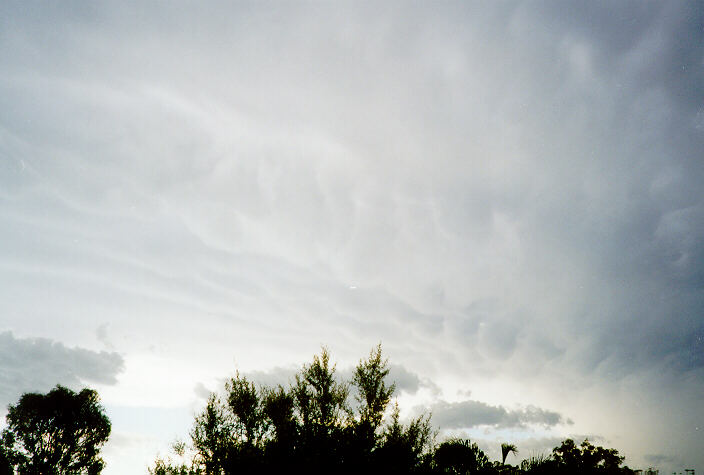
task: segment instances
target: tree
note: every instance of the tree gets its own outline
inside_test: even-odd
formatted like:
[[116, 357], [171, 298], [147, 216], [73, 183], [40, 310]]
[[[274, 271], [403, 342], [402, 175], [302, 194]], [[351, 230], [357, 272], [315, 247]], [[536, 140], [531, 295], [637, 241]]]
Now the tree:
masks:
[[164, 459], [160, 457], [156, 459], [154, 467], [148, 467], [148, 475], [203, 475], [203, 472], [195, 460], [188, 463], [184, 460], [187, 447], [185, 443], [181, 441], [175, 441], [172, 446], [174, 453], [180, 460], [175, 461], [170, 458]]
[[382, 359], [381, 344], [371, 351], [367, 360], [360, 361], [355, 370], [352, 384], [357, 387], [358, 391], [356, 398], [359, 404], [360, 423], [368, 426], [374, 431], [378, 428], [382, 421], [384, 413], [395, 390], [395, 384], [386, 385], [385, 380], [389, 373], [388, 360]]
[[346, 404], [348, 393], [348, 385], [337, 382], [335, 378], [336, 366], [330, 364], [330, 357], [327, 349], [323, 348], [320, 356], [314, 355], [313, 362], [309, 365], [305, 365], [300, 375], [296, 375], [296, 393], [301, 395], [301, 403], [306, 406], [307, 418], [312, 425], [313, 430], [317, 435], [328, 436], [332, 430], [341, 425], [349, 411]]
[[216, 474], [220, 473], [225, 462], [226, 455], [233, 444], [233, 423], [218, 397], [212, 393], [203, 411], [196, 416], [190, 435], [196, 455], [195, 459], [196, 465], [203, 467], [206, 475]]
[[[382, 357], [381, 347], [377, 346], [357, 365], [350, 382], [338, 380], [328, 352], [325, 348], [297, 373], [293, 386], [259, 387], [238, 374], [226, 383], [224, 396], [211, 395], [203, 411], [196, 416], [187, 453], [185, 444], [177, 444], [175, 458], [157, 459], [149, 472], [153, 475], [217, 475], [243, 473], [374, 474], [399, 475], [403, 474], [430, 475], [449, 474], [480, 475], [517, 474], [552, 475], [563, 474], [590, 475], [633, 474], [631, 470], [621, 466], [623, 459], [616, 450], [596, 447], [587, 440], [578, 446], [570, 438], [554, 449], [551, 456], [535, 455], [516, 467], [505, 464], [508, 454], [518, 452], [514, 444], [502, 443], [502, 461], [491, 462], [477, 444], [466, 439], [452, 438], [437, 446], [434, 442], [437, 434], [430, 427], [430, 415], [423, 414], [402, 423], [398, 403], [388, 410], [395, 385], [385, 383], [389, 372], [387, 360]], [[356, 404], [347, 402], [351, 386], [356, 390]], [[26, 472], [22, 474], [54, 474], [58, 472]], [[0, 451], [0, 471], [3, 465]]]
[[297, 451], [304, 464], [321, 471], [323, 466], [328, 470], [342, 462], [340, 453], [343, 448], [341, 443], [350, 413], [347, 402], [349, 384], [338, 382], [335, 377], [336, 366], [331, 364], [328, 350], [324, 347], [320, 355], [314, 355], [312, 364], [304, 365], [300, 373], [295, 376], [296, 383], [292, 389], [299, 426], [299, 443]]
[[48, 475], [88, 473], [99, 474], [105, 464], [99, 455], [99, 451], [108, 438], [111, 430], [111, 424], [101, 405], [96, 390], [84, 389], [78, 393], [62, 386], [58, 385], [47, 394], [31, 393], [23, 394], [16, 405], [9, 405], [6, 420], [8, 425], [2, 435], [4, 449], [10, 462], [17, 470], [19, 474], [37, 474]]
[[517, 448], [515, 444], [502, 443], [501, 445], [502, 457], [502, 464], [505, 464], [505, 461], [509, 453], [513, 453], [515, 456], [518, 452]]
[[434, 458], [435, 466], [439, 473], [461, 475], [478, 473], [487, 468], [491, 465], [488, 458], [480, 448], [474, 443], [467, 439], [453, 438], [444, 442], [438, 446], [434, 454]]
[[280, 384], [276, 389], [265, 389], [263, 401], [263, 410], [264, 416], [268, 419], [270, 427], [273, 431], [273, 439], [278, 442], [280, 446], [287, 446], [291, 444], [296, 435], [297, 429], [294, 414], [295, 401], [292, 395], [287, 392]]
[[238, 437], [238, 441], [242, 441], [246, 444], [251, 446], [258, 442], [265, 429], [264, 424], [264, 417], [262, 405], [255, 385], [237, 372], [235, 377], [230, 380], [226, 385], [226, 390], [228, 394], [228, 403], [230, 411], [235, 417], [235, 427]]
[[0, 443], [0, 475], [13, 475], [13, 469], [10, 461], [9, 456], [4, 446]]
[[357, 389], [356, 399], [359, 418], [354, 428], [355, 437], [352, 442], [353, 446], [352, 450], [357, 452], [357, 463], [361, 465], [368, 463], [380, 436], [378, 430], [383, 420], [384, 415], [395, 388], [395, 384], [387, 386], [385, 380], [389, 373], [388, 360], [382, 359], [381, 345], [380, 344], [370, 352], [368, 359], [359, 361], [354, 373], [352, 383]]
[[585, 439], [580, 446], [576, 446], [575, 442], [571, 439], [566, 439], [560, 446], [553, 449], [553, 457], [558, 468], [562, 471], [567, 471], [578, 474], [629, 474], [633, 472], [627, 467], [620, 467], [625, 458], [621, 456], [620, 457], [617, 450], [594, 446], [589, 440]]
[[430, 425], [430, 416], [421, 415], [405, 426], [400, 421], [400, 413], [398, 404], [394, 404], [390, 420], [381, 438], [380, 443], [373, 456], [375, 472], [379, 473], [400, 474], [417, 473], [427, 469], [430, 461], [430, 453], [433, 437]]
[[275, 389], [263, 389], [263, 412], [268, 424], [270, 438], [265, 442], [264, 453], [269, 470], [274, 473], [286, 473], [285, 468], [290, 468], [294, 463], [293, 459], [298, 431], [297, 422], [294, 415], [295, 403], [294, 397], [280, 385]]

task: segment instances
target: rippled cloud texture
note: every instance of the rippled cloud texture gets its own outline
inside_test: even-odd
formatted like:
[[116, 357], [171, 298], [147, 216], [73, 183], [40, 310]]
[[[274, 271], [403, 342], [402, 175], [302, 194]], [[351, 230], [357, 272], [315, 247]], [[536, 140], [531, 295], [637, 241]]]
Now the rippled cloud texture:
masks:
[[[80, 3], [45, 4], [7, 1], [0, 8], [0, 333], [0, 343], [29, 369], [45, 358], [27, 347], [81, 355], [76, 367], [104, 368], [102, 379], [72, 369], [64, 375], [99, 387], [118, 434], [107, 455], [109, 473], [139, 473], [175, 436], [173, 410], [190, 417], [208, 391], [236, 369], [281, 377], [327, 344], [342, 368], [349, 368], [380, 340], [400, 379], [400, 400], [409, 412], [418, 405], [437, 410], [438, 423], [478, 439], [493, 454], [503, 440], [548, 452], [562, 436], [587, 433], [624, 453], [633, 467], [660, 464], [661, 470], [704, 469], [700, 447], [704, 382], [704, 10], [694, 2], [384, 3]], [[14, 371], [15, 390], [40, 385]]]

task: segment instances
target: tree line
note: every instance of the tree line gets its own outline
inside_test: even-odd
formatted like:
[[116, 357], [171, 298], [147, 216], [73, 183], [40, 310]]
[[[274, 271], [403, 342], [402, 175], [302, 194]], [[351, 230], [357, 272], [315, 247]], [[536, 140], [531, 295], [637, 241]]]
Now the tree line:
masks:
[[430, 415], [424, 414], [404, 423], [400, 420], [398, 404], [391, 404], [396, 385], [387, 383], [389, 366], [379, 345], [355, 367], [351, 382], [338, 381], [328, 352], [325, 348], [298, 372], [289, 387], [259, 387], [238, 373], [226, 382], [224, 395], [211, 394], [203, 411], [196, 416], [190, 434], [190, 444], [175, 443], [175, 451], [180, 460], [158, 458], [149, 470], [150, 475], [212, 475], [247, 473], [430, 474], [591, 474], [629, 474], [634, 472], [623, 465], [624, 459], [617, 450], [594, 446], [587, 439], [579, 445], [568, 438], [548, 456], [533, 456], [514, 467], [505, 463], [508, 455], [518, 451], [514, 444], [502, 444], [502, 462], [491, 461], [479, 447], [468, 439], [452, 438], [436, 444], [436, 432], [431, 428]]
[[[616, 450], [595, 446], [587, 440], [578, 445], [571, 439], [566, 439], [548, 455], [533, 456], [515, 466], [506, 463], [507, 457], [519, 451], [514, 444], [502, 443], [502, 461], [491, 461], [479, 447], [468, 439], [452, 438], [436, 443], [437, 432], [431, 428], [430, 415], [424, 414], [404, 423], [400, 418], [398, 405], [391, 402], [396, 385], [387, 383], [389, 367], [379, 344], [356, 366], [351, 381], [339, 381], [328, 352], [325, 348], [298, 372], [289, 386], [259, 387], [238, 373], [226, 382], [223, 395], [211, 393], [203, 410], [195, 416], [189, 442], [174, 443], [174, 455], [165, 459], [158, 457], [147, 470], [150, 475], [210, 475], [307, 473], [312, 474], [483, 474], [545, 474], [633, 474]], [[0, 475], [38, 475], [99, 474], [105, 466], [99, 451], [109, 437], [111, 425], [95, 391], [86, 388], [78, 393], [58, 385], [47, 394], [27, 393], [14, 405], [8, 406], [7, 425], [0, 438]]]

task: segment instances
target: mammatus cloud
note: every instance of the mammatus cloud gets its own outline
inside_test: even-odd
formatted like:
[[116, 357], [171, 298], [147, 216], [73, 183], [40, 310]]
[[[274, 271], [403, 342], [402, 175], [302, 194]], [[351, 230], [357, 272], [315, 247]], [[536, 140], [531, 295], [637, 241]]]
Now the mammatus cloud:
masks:
[[30, 391], [45, 391], [58, 384], [74, 387], [89, 382], [113, 385], [117, 383], [116, 377], [123, 369], [123, 358], [117, 353], [97, 352], [81, 348], [67, 348], [62, 343], [42, 338], [15, 338], [11, 332], [0, 333], [0, 402], [2, 406], [14, 402], [20, 394]]
[[[695, 1], [480, 3], [286, 4], [273, 8], [223, 2], [208, 7], [178, 1], [169, 9], [146, 5], [137, 16], [119, 2], [94, 4], [90, 9], [53, 6], [34, 10], [19, 2], [0, 2], [0, 229], [0, 301], [5, 329], [64, 340], [72, 334], [93, 335], [96, 314], [111, 325], [96, 334], [106, 346], [113, 342], [130, 354], [154, 346], [172, 361], [213, 369], [213, 359], [227, 360], [238, 350], [246, 368], [266, 368], [301, 360], [322, 341], [341, 346], [349, 361], [380, 339], [405, 367], [450, 378], [503, 379], [519, 388], [546, 388], [532, 402], [588, 421], [579, 430], [624, 435], [637, 453], [666, 453], [665, 444], [702, 461], [693, 431], [702, 426], [698, 399], [704, 380], [704, 197], [703, 10]], [[549, 416], [515, 415], [492, 406], [472, 408], [488, 424]], [[663, 419], [658, 432], [644, 428], [644, 397]], [[399, 391], [417, 392], [423, 380], [399, 372]], [[606, 395], [598, 404], [584, 398], [584, 387]], [[165, 372], [152, 375], [167, 387], [175, 378]], [[621, 404], [610, 404], [621, 389]]]
[[529, 425], [536, 425], [548, 427], [566, 423], [571, 424], [569, 419], [565, 420], [559, 413], [532, 406], [528, 406], [521, 409], [510, 409], [500, 406], [494, 406], [475, 400], [468, 400], [454, 403], [440, 401], [432, 405], [430, 409], [433, 424], [440, 429], [465, 429], [480, 426], [492, 426], [496, 428], [520, 428]]
[[[701, 148], [701, 44], [685, 40], [698, 34], [702, 12], [683, 3], [641, 7], [626, 2], [608, 7], [492, 5], [427, 9], [421, 6], [388, 7], [374, 13], [353, 7], [283, 7], [272, 16], [264, 9], [221, 6], [212, 11], [182, 4], [165, 17], [156, 9], [145, 9], [140, 26], [117, 7], [99, 7], [77, 21], [70, 11], [27, 12], [16, 5], [3, 5], [3, 100], [9, 113], [2, 123], [0, 178], [6, 192], [6, 253], [15, 263], [11, 271], [68, 270], [81, 285], [156, 297], [203, 314], [264, 315], [269, 322], [291, 308], [301, 319], [330, 311], [332, 327], [361, 328], [359, 323], [393, 336], [402, 329], [417, 347], [429, 336], [482, 369], [528, 361], [515, 373], [535, 375], [550, 363], [573, 369], [576, 379], [622, 376], [667, 361], [671, 370], [685, 372], [702, 367], [702, 253]], [[309, 289], [276, 265], [263, 273], [256, 262], [235, 263], [222, 270], [210, 265], [247, 256], [267, 256], [274, 262], [317, 271]], [[357, 283], [352, 298], [330, 287], [335, 280]], [[495, 301], [504, 307], [476, 316], [475, 304]], [[140, 48], [125, 48], [124, 28], [140, 39]], [[202, 24], [205, 36], [184, 34], [183, 24]], [[377, 300], [385, 301], [384, 319], [368, 317]], [[34, 307], [32, 295], [8, 305]], [[25, 239], [27, 235], [53, 236], [51, 243]], [[222, 27], [221, 18], [232, 18], [237, 27]], [[369, 289], [381, 288], [395, 299], [377, 295]], [[147, 30], [158, 23], [159, 41]], [[177, 56], [171, 51], [192, 51], [192, 56]]]

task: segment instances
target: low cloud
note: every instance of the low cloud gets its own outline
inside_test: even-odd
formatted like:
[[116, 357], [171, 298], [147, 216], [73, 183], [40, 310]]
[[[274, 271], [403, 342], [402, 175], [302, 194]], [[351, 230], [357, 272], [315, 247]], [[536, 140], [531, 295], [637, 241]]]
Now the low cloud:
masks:
[[424, 383], [417, 374], [407, 370], [406, 368], [400, 365], [392, 365], [390, 369], [389, 378], [396, 386], [397, 391], [402, 392], [406, 392], [410, 394], [415, 394], [421, 387]]
[[538, 425], [550, 427], [563, 423], [571, 424], [571, 420], [563, 418], [562, 414], [533, 406], [516, 409], [509, 409], [502, 406], [494, 406], [475, 400], [468, 400], [454, 403], [439, 401], [430, 407], [433, 424], [442, 429], [464, 429], [479, 426], [492, 426], [496, 428], [521, 427], [528, 425]]
[[84, 381], [112, 385], [117, 383], [117, 375], [122, 371], [124, 364], [123, 358], [116, 352], [97, 352], [81, 348], [69, 348], [59, 342], [43, 338], [15, 338], [11, 332], [0, 333], [0, 404], [4, 406], [15, 401], [22, 393], [30, 391], [45, 391], [58, 384], [73, 387], [81, 386]]
[[207, 388], [201, 381], [194, 386], [194, 394], [200, 399], [207, 400], [213, 392]]

